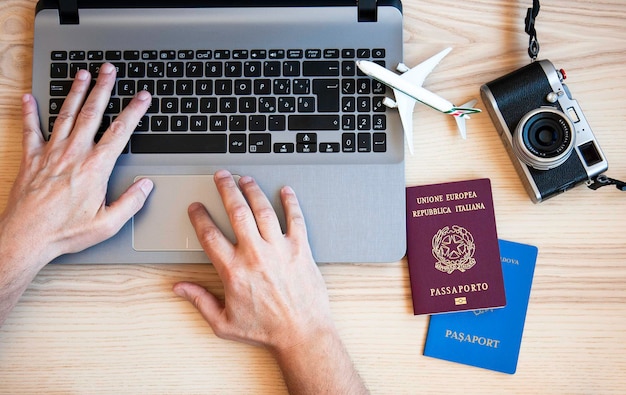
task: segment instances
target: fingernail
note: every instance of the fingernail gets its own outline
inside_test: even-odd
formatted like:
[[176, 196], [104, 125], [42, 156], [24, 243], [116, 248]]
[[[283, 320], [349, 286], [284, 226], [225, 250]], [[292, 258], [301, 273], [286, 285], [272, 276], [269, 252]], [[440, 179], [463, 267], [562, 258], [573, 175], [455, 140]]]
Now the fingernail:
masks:
[[226, 171], [228, 170], [221, 169], [217, 171], [216, 171], [214, 175], [214, 177], [218, 179], [227, 178], [231, 176], [230, 172]]
[[22, 102], [24, 103], [28, 103], [30, 101], [31, 95], [29, 94], [24, 94], [22, 97]]
[[86, 70], [82, 69], [79, 69], [75, 76], [75, 79], [83, 81], [87, 80], [89, 78], [89, 74]]
[[184, 288], [183, 288], [179, 286], [178, 287], [178, 283], [174, 285], [173, 289], [172, 289], [175, 294], [180, 297], [185, 297], [185, 293]]
[[243, 185], [253, 182], [255, 180], [252, 177], [248, 176], [242, 176], [239, 181], [240, 184]]
[[154, 184], [152, 180], [145, 178], [144, 178], [139, 181], [139, 186], [143, 193], [147, 196], [150, 194], [154, 187]]
[[145, 91], [141, 91], [137, 94], [136, 98], [142, 101], [146, 101], [152, 98], [149, 92]]
[[104, 74], [110, 74], [114, 71], [114, 67], [112, 64], [108, 63], [104, 63], [101, 67], [99, 71], [99, 73]]

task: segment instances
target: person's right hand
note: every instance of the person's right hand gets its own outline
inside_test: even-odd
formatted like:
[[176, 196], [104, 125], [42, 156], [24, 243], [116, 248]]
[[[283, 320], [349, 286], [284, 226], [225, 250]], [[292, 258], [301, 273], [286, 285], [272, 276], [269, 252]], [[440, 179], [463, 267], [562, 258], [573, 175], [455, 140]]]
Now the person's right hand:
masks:
[[218, 171], [214, 178], [238, 242], [233, 245], [215, 225], [203, 205], [194, 202], [189, 208], [189, 216], [204, 250], [212, 261], [224, 285], [225, 297], [223, 302], [200, 285], [184, 282], [175, 284], [174, 292], [188, 300], [196, 307], [218, 336], [267, 348], [277, 360], [291, 394], [363, 394], [368, 392], [355, 369], [332, 320], [326, 285], [312, 255], [308, 241], [304, 218], [294, 191], [288, 187], [281, 188], [280, 195], [286, 218], [286, 234], [282, 232], [276, 213], [267, 198], [253, 179], [245, 176], [240, 178], [238, 188], [232, 176], [227, 171]]
[[203, 205], [194, 202], [189, 208], [189, 216], [204, 249], [224, 283], [225, 299], [223, 304], [218, 298], [198, 285], [187, 283], [176, 284], [174, 291], [190, 300], [197, 308], [219, 337], [265, 347], [278, 352], [308, 341], [321, 330], [332, 330], [333, 326], [325, 283], [310, 251], [304, 219], [295, 194], [291, 188], [285, 186], [280, 193], [285, 213], [287, 229], [283, 235], [276, 213], [267, 198], [253, 179], [246, 176], [240, 178], [238, 188], [232, 176], [227, 171], [218, 171], [214, 178], [237, 239], [237, 244], [233, 245], [215, 225]]

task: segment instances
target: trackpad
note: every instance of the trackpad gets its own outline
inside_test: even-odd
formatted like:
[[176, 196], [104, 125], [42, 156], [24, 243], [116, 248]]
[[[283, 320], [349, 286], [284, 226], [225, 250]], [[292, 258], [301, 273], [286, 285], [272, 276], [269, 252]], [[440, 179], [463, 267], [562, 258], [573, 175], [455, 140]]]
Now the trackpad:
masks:
[[[234, 243], [236, 239], [213, 179], [213, 175], [144, 175], [135, 178], [150, 178], [154, 183], [154, 188], [142, 210], [133, 217], [132, 225], [133, 231], [133, 248], [138, 251], [201, 251], [202, 249], [188, 216], [187, 211], [189, 205], [194, 202], [200, 202], [205, 205], [212, 219], [230, 241]], [[239, 177], [235, 175], [235, 180], [238, 181]]]

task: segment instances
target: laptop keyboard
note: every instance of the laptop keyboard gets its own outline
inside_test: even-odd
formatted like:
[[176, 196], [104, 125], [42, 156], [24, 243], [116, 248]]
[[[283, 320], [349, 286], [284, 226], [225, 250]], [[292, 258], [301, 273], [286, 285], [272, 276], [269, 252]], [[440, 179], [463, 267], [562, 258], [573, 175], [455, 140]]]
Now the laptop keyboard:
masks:
[[147, 90], [153, 95], [152, 104], [133, 134], [124, 153], [206, 153], [225, 154], [258, 153], [273, 154], [363, 152], [379, 153], [387, 151], [386, 120], [384, 101], [385, 85], [364, 75], [357, 70], [356, 59], [371, 60], [385, 66], [385, 49], [347, 49], [174, 50], [74, 51], [51, 51], [49, 119], [50, 132], [78, 69], [88, 69], [95, 78], [102, 62], [110, 62], [117, 68], [117, 81], [99, 132], [99, 136], [139, 90]]

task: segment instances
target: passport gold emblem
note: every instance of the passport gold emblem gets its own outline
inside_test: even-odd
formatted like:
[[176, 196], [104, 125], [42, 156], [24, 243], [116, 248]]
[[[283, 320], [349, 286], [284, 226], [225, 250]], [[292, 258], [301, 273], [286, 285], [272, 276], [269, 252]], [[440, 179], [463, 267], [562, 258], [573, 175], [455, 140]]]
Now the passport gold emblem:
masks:
[[437, 261], [435, 264], [436, 269], [450, 274], [457, 270], [464, 272], [473, 267], [476, 263], [474, 256], [476, 246], [472, 234], [463, 227], [456, 225], [452, 225], [439, 229], [432, 239], [432, 254]]
[[467, 300], [466, 297], [457, 297], [459, 298], [455, 298], [455, 305], [463, 305], [467, 304]]

